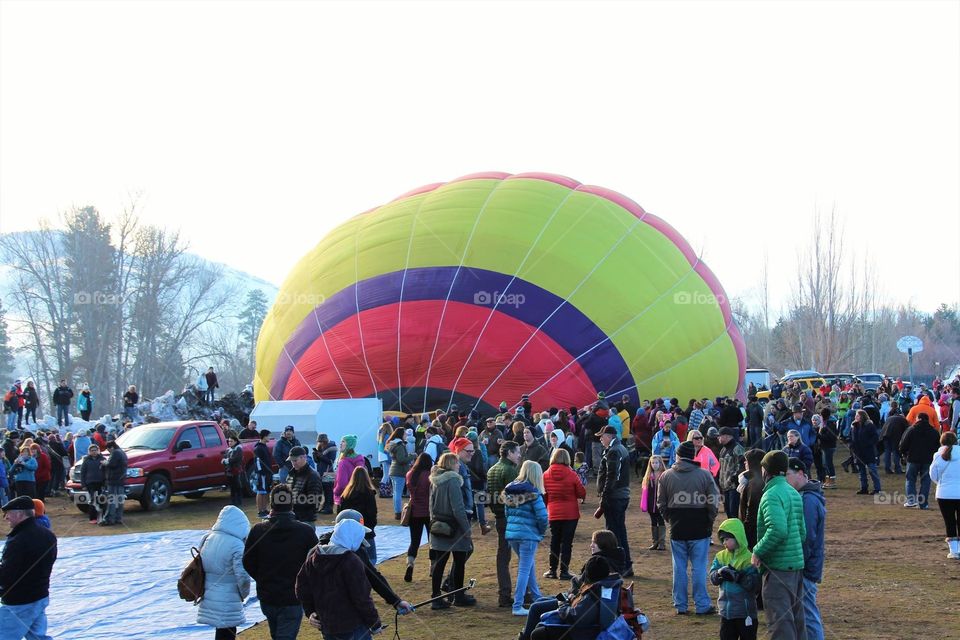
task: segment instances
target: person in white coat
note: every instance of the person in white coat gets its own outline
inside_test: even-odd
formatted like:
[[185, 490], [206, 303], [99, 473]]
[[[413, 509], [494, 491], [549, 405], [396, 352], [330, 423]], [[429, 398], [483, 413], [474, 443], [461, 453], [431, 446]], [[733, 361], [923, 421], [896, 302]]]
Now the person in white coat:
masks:
[[245, 623], [243, 604], [250, 592], [251, 580], [242, 563], [245, 541], [250, 529], [249, 520], [243, 511], [230, 504], [222, 509], [210, 533], [205, 536], [200, 549], [205, 578], [204, 595], [198, 607], [197, 623], [216, 627], [215, 640], [236, 640], [237, 626]]
[[949, 431], [942, 434], [940, 441], [942, 446], [933, 457], [929, 472], [931, 480], [937, 484], [936, 497], [945, 525], [946, 539], [949, 548], [948, 559], [960, 559], [960, 447], [957, 436], [954, 432]]

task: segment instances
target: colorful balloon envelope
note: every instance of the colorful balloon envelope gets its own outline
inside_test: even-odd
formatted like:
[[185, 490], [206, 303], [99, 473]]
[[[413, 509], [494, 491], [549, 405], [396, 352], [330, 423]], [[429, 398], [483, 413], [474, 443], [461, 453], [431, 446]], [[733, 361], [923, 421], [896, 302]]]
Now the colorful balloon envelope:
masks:
[[418, 413], [451, 407], [493, 414], [502, 401], [512, 407], [528, 394], [537, 408], [582, 406], [595, 400], [599, 391], [614, 399], [626, 393], [635, 401], [657, 397], [697, 398], [739, 394], [746, 362], [745, 348], [720, 282], [672, 227], [619, 193], [552, 174], [483, 173], [423, 187], [344, 222], [324, 237], [291, 271], [262, 327], [257, 346], [255, 393], [257, 400], [380, 397], [386, 410]]

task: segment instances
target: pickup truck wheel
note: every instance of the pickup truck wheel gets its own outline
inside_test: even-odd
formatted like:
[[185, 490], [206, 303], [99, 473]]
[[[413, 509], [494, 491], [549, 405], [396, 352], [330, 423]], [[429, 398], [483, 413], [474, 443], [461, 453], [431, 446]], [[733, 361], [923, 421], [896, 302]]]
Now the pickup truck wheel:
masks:
[[148, 477], [141, 499], [141, 506], [146, 511], [152, 511], [165, 509], [169, 505], [172, 493], [172, 489], [170, 481], [163, 475], [155, 474]]
[[256, 470], [254, 462], [251, 461], [245, 468], [245, 475], [246, 481], [243, 486], [243, 492], [244, 496], [250, 498], [256, 496]]

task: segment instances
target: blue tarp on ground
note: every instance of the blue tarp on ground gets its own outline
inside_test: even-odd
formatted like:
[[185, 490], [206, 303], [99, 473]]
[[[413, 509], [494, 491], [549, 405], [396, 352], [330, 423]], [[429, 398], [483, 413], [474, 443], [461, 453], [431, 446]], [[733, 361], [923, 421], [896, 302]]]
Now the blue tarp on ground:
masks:
[[[58, 640], [127, 640], [131, 638], [164, 638], [208, 640], [214, 634], [210, 627], [196, 624], [196, 607], [179, 599], [176, 586], [179, 575], [190, 559], [190, 547], [198, 545], [206, 531], [183, 530], [140, 534], [60, 538], [58, 542], [58, 556], [51, 579], [50, 604], [48, 608], [49, 634]], [[376, 531], [378, 563], [405, 553], [409, 544], [409, 529], [398, 526], [377, 526]], [[245, 605], [247, 628], [264, 619], [253, 587]], [[317, 527], [318, 536], [332, 527]]]

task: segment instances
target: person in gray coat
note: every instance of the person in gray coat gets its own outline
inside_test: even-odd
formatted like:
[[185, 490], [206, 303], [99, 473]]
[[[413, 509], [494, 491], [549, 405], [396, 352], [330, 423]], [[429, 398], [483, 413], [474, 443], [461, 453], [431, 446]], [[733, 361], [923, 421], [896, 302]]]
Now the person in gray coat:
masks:
[[125, 489], [124, 485], [126, 477], [128, 464], [127, 456], [121, 447], [117, 444], [116, 440], [112, 440], [106, 444], [110, 456], [103, 464], [106, 487], [106, 498], [105, 513], [100, 525], [107, 526], [118, 524], [122, 524]]
[[[441, 584], [448, 557], [453, 554], [453, 573], [452, 590], [463, 588], [467, 556], [473, 549], [470, 527], [461, 491], [462, 479], [459, 472], [460, 459], [454, 453], [444, 453], [431, 471], [430, 480], [430, 557], [432, 568], [432, 597], [441, 596]], [[454, 604], [461, 606], [470, 606], [475, 603], [475, 599], [461, 592], [455, 597]], [[451, 605], [445, 600], [439, 599], [432, 603], [431, 609], [445, 609]]]
[[243, 604], [250, 592], [251, 578], [244, 568], [242, 563], [246, 537], [250, 529], [249, 521], [243, 511], [231, 504], [222, 509], [210, 533], [206, 535], [201, 543], [200, 550], [205, 577], [204, 595], [198, 607], [197, 623], [216, 628], [215, 640], [236, 640], [237, 626], [245, 623]]

